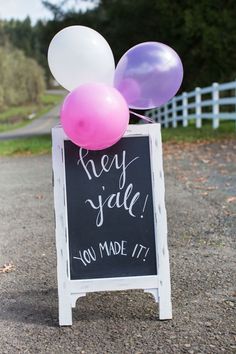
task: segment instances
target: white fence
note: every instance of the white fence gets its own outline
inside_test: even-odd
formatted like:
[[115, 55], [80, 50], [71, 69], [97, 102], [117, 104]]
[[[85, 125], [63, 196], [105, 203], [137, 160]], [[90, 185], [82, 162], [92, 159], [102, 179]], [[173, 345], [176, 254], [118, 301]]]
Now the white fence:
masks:
[[146, 112], [147, 116], [160, 123], [165, 127], [177, 127], [178, 123], [183, 125], [184, 127], [188, 126], [189, 120], [195, 120], [196, 128], [201, 128], [203, 119], [212, 119], [212, 127], [215, 129], [219, 127], [220, 120], [234, 120], [236, 123], [236, 81], [222, 84], [214, 83], [210, 87], [201, 88], [197, 87], [195, 90], [188, 93], [185, 92], [181, 95], [175, 97], [165, 105], [155, 109]]

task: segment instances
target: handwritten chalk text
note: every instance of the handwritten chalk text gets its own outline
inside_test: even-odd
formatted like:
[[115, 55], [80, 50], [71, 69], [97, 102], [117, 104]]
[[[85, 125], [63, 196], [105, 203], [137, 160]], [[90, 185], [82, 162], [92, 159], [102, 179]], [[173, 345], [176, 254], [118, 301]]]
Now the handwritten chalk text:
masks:
[[145, 261], [149, 253], [150, 248], [141, 244], [136, 244], [130, 247], [127, 240], [122, 240], [120, 241], [107, 241], [99, 242], [95, 245], [87, 248], [83, 250], [79, 250], [73, 258], [75, 260], [81, 262], [81, 265], [87, 267], [88, 265], [108, 257], [118, 257], [116, 256], [129, 257], [134, 261], [138, 261], [140, 260]]

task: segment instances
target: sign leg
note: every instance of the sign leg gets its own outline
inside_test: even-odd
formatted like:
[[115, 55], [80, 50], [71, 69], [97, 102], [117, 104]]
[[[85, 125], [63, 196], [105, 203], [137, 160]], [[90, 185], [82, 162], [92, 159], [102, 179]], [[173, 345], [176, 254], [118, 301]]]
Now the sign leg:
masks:
[[72, 307], [68, 297], [61, 297], [61, 300], [59, 297], [59, 325], [62, 326], [71, 326], [72, 324]]
[[159, 319], [162, 320], [172, 319], [172, 308], [171, 297], [170, 284], [170, 280], [168, 276], [168, 274], [166, 274], [167, 278], [162, 281], [160, 281], [160, 286], [158, 290], [158, 294], [159, 310]]
[[170, 293], [167, 293], [160, 295], [161, 292], [156, 288], [152, 288], [154, 289], [145, 289], [144, 292], [152, 294], [154, 298], [156, 303], [159, 303], [159, 319], [161, 320], [172, 319], [172, 313], [171, 298]]

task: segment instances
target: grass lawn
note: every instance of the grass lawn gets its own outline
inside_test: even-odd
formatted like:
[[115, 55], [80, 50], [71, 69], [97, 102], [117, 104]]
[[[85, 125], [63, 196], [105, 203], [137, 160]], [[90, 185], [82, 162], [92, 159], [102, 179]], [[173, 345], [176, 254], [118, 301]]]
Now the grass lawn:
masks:
[[[215, 130], [212, 129], [210, 122], [205, 122], [203, 128], [199, 129], [196, 129], [195, 126], [191, 125], [185, 128], [181, 127], [173, 128], [162, 128], [162, 137], [164, 142], [175, 143], [180, 143], [185, 142], [196, 143], [201, 141], [205, 141], [207, 142], [231, 139], [236, 139], [235, 122], [224, 122], [220, 123], [219, 129]], [[25, 155], [40, 154], [44, 154], [51, 153], [51, 136], [40, 136], [38, 137], [34, 137], [21, 139], [7, 140], [0, 141], [0, 156]]]
[[12, 140], [6, 140], [0, 141], [0, 156], [4, 156], [25, 155], [35, 155], [46, 154], [51, 152], [51, 136], [39, 136], [37, 137], [33, 137], [16, 139]]
[[23, 126], [27, 124], [32, 120], [28, 118], [31, 114], [34, 119], [44, 114], [56, 105], [62, 101], [63, 97], [59, 95], [47, 94], [46, 93], [42, 96], [40, 104], [28, 104], [28, 105], [12, 107], [0, 113], [0, 132], [8, 131], [9, 130], [16, 129]]
[[187, 127], [178, 126], [177, 128], [162, 128], [162, 136], [163, 142], [193, 142], [221, 140], [232, 139], [236, 139], [236, 123], [233, 121], [221, 121], [218, 129], [213, 129], [211, 120], [202, 120], [203, 125], [202, 128], [196, 128], [194, 122]]

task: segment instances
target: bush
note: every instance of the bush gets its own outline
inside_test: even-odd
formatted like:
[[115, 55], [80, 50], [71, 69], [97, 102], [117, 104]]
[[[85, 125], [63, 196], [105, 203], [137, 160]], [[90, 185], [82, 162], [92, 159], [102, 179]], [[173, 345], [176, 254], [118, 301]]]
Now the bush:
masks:
[[37, 63], [34, 59], [27, 58], [22, 51], [9, 46], [0, 47], [0, 75], [1, 79], [0, 84], [0, 110], [10, 106], [14, 106], [27, 103], [38, 103], [42, 94], [45, 89], [44, 73], [42, 68]]

